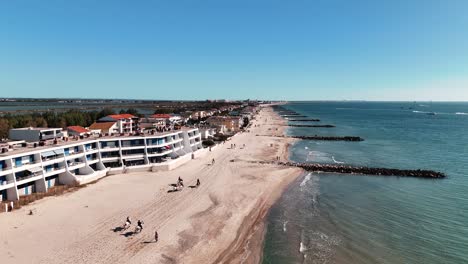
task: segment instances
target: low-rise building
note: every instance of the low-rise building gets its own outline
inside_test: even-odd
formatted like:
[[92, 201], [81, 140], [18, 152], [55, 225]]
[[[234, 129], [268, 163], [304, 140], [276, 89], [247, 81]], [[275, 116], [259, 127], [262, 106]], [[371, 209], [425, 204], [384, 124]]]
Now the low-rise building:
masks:
[[58, 138], [60, 138], [64, 136], [62, 128], [40, 128], [28, 127], [26, 128], [17, 128], [9, 130], [9, 138], [12, 140], [24, 140], [28, 142], [35, 142], [47, 140], [52, 140]]
[[140, 130], [157, 129], [165, 128], [167, 124], [168, 120], [170, 116], [168, 114], [167, 117], [164, 115], [155, 114], [148, 117], [144, 117], [139, 119], [138, 125], [140, 129]]
[[69, 126], [68, 128], [67, 126], [68, 135], [71, 136], [84, 136], [91, 135], [91, 131], [83, 127], [79, 126]]
[[222, 134], [221, 128], [225, 128], [227, 133], [235, 133], [239, 131], [241, 126], [241, 122], [240, 117], [224, 116], [213, 116], [208, 118], [206, 122], [210, 125], [216, 127]]
[[136, 131], [137, 131], [137, 129], [138, 117], [136, 117], [130, 114], [118, 114], [114, 115], [109, 115], [99, 119], [97, 122], [99, 123], [112, 122], [116, 122], [118, 130], [118, 133], [132, 133]]
[[117, 124], [117, 122], [94, 122], [88, 129], [94, 134], [109, 134], [109, 135], [113, 134], [117, 134], [121, 133]]

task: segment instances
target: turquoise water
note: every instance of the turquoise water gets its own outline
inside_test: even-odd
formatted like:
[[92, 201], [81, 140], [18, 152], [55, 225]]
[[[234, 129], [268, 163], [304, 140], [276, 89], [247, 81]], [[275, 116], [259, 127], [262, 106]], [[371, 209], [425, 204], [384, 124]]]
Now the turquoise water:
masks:
[[[291, 148], [291, 160], [303, 162], [338, 163], [359, 165], [417, 169], [431, 169], [445, 172], [449, 177], [441, 180], [390, 177], [324, 174], [308, 174], [291, 185], [269, 214], [264, 251], [264, 263], [468, 263], [468, 114], [468, 103], [388, 103], [366, 102], [302, 102], [284, 106], [312, 118], [320, 118], [322, 124], [334, 124], [337, 128], [289, 128], [288, 133], [292, 135], [333, 135], [362, 136], [366, 141], [354, 142], [300, 141]], [[435, 116], [426, 113], [435, 112]]]

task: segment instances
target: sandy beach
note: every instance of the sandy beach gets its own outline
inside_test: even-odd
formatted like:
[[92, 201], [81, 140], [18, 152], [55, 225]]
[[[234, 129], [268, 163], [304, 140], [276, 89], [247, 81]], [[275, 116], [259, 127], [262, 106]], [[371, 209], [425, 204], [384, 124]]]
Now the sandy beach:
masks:
[[[264, 225], [263, 220], [270, 207], [288, 185], [302, 173], [300, 169], [250, 163], [246, 161], [274, 160], [277, 155], [287, 160], [289, 146], [294, 139], [255, 136], [258, 135], [281, 135], [285, 126], [278, 126], [278, 130], [264, 124], [278, 124], [286, 122], [268, 107], [262, 109], [248, 132], [238, 134], [224, 144], [219, 145], [203, 157], [198, 157], [176, 169], [168, 172], [139, 172], [109, 176], [76, 192], [57, 197], [49, 197], [12, 212], [0, 215], [0, 259], [2, 264], [11, 263], [258, 263], [261, 251]], [[179, 176], [184, 180], [185, 188], [180, 192], [168, 193], [169, 184], [176, 182]], [[115, 228], [122, 226], [127, 215], [135, 221], [129, 230], [115, 232]], [[129, 235], [138, 219], [144, 220], [144, 231], [135, 235]], [[159, 234], [159, 242], [153, 243], [155, 229]], [[196, 183], [198, 177], [202, 184], [197, 188], [188, 188]], [[33, 208], [36, 213], [31, 216], [26, 214]], [[236, 144], [236, 148], [231, 149], [231, 144]], [[215, 159], [215, 164], [211, 165], [211, 159]]]

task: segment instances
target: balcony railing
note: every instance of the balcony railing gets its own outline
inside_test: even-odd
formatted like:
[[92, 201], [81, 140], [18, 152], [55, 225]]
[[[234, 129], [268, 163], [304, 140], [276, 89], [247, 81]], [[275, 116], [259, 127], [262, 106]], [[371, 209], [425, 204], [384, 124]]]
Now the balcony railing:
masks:
[[41, 176], [41, 174], [32, 174], [27, 176], [21, 177], [17, 177], [16, 180], [17, 182], [25, 180], [36, 177]]
[[14, 180], [5, 180], [7, 181], [2, 181], [0, 184], [0, 186], [4, 185], [8, 185], [9, 184], [14, 183]]

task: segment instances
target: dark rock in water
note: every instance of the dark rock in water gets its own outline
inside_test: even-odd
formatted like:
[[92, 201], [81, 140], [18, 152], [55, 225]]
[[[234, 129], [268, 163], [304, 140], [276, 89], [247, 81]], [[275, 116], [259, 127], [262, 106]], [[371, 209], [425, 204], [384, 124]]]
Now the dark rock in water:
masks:
[[[354, 142], [364, 141], [364, 139], [360, 137], [352, 136], [321, 136], [315, 135], [313, 136], [274, 136], [277, 137], [281, 137], [294, 138], [306, 140], [314, 140], [333, 141], [356, 141]], [[256, 136], [264, 136], [271, 137], [271, 135], [262, 135], [256, 134]]]
[[288, 121], [297, 122], [320, 122], [320, 119], [288, 119]]
[[360, 137], [350, 136], [341, 136], [343, 137], [337, 136], [320, 136], [314, 135], [316, 136], [290, 136], [288, 137], [301, 139], [308, 140], [314, 140], [333, 141], [356, 141], [354, 142], [364, 141], [364, 139]]
[[286, 126], [293, 127], [307, 127], [324, 128], [332, 128], [336, 126], [333, 125], [305, 125], [299, 124], [297, 125], [293, 124], [289, 124]]
[[289, 117], [300, 118], [304, 118], [308, 116], [297, 114], [292, 115], [294, 114], [292, 114], [288, 114], [290, 115], [281, 115], [281, 117]]
[[359, 167], [355, 166], [341, 165], [326, 164], [308, 163], [281, 162], [280, 162], [278, 164], [287, 166], [300, 167], [307, 171], [315, 171], [339, 173], [352, 174], [378, 175], [381, 176], [397, 176], [408, 177], [431, 178], [436, 179], [440, 178], [444, 178], [447, 176], [445, 174], [440, 172], [428, 170], [408, 170], [385, 168]]

